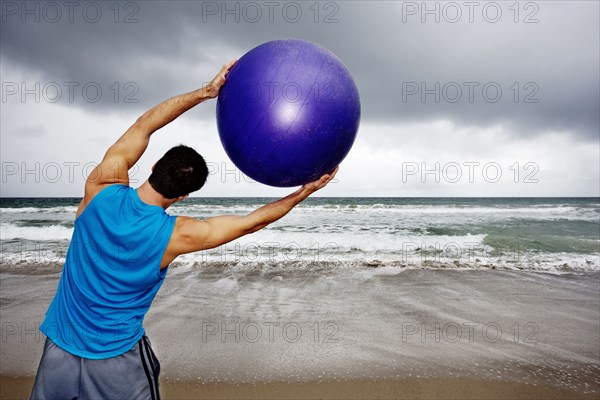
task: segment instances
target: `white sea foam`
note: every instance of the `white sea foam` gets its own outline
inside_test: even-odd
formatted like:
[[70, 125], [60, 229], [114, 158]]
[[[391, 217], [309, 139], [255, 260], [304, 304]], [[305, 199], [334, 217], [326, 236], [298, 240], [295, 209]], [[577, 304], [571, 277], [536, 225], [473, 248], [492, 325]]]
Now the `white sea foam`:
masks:
[[596, 209], [572, 207], [507, 207], [503, 208], [499, 207], [448, 207], [426, 206], [398, 206], [390, 207], [384, 206], [380, 207], [374, 206], [358, 206], [353, 208], [345, 206], [333, 207], [335, 208], [320, 206], [309, 207], [299, 210], [312, 213], [317, 211], [323, 213], [350, 213], [385, 214], [401, 214], [409, 218], [417, 216], [440, 216], [452, 219], [456, 222], [460, 218], [477, 216], [478, 218], [511, 219], [519, 219], [525, 217], [529, 219], [542, 220], [555, 220], [559, 219], [576, 220], [597, 220], [599, 215]]
[[70, 240], [73, 232], [73, 228], [68, 228], [61, 225], [52, 225], [36, 227], [23, 227], [8, 223], [2, 223], [0, 226], [0, 236], [1, 240], [9, 240], [20, 239], [34, 241], [51, 241]]
[[0, 214], [70, 214], [74, 216], [77, 210], [78, 206], [61, 206], [57, 207], [24, 207], [14, 208], [6, 207], [0, 208]]
[[350, 231], [321, 234], [313, 232], [284, 232], [266, 229], [255, 234], [241, 238], [229, 245], [230, 249], [246, 248], [250, 251], [253, 245], [267, 246], [272, 243], [272, 247], [288, 249], [292, 252], [296, 249], [312, 249], [316, 251], [326, 249], [335, 249], [341, 252], [351, 251], [364, 252], [375, 252], [379, 251], [396, 252], [409, 249], [437, 247], [442, 248], [449, 245], [460, 245], [464, 247], [482, 245], [483, 241], [487, 235], [483, 234], [473, 235], [469, 234], [457, 236], [441, 235], [395, 234], [374, 231], [354, 232]]
[[9, 214], [28, 213], [34, 213], [39, 212], [42, 210], [40, 208], [34, 207], [22, 207], [18, 208], [0, 208], [0, 214]]
[[[394, 212], [430, 214], [460, 213], [461, 214], [512, 213], [545, 214], [551, 215], [560, 214], [585, 213], [591, 211], [598, 215], [598, 208], [600, 204], [587, 203], [583, 205], [563, 204], [541, 204], [506, 206], [463, 205], [401, 204], [329, 204], [319, 205], [302, 203], [295, 207], [295, 211], [324, 212], [337, 212], [341, 211], [356, 212]], [[265, 204], [269, 199], [262, 202], [252, 203], [248, 202], [241, 204], [211, 204], [182, 202], [174, 205], [169, 209], [175, 214], [201, 214], [207, 212], [240, 213], [249, 212]], [[74, 206], [35, 207], [0, 207], [0, 213], [75, 213], [78, 207]]]

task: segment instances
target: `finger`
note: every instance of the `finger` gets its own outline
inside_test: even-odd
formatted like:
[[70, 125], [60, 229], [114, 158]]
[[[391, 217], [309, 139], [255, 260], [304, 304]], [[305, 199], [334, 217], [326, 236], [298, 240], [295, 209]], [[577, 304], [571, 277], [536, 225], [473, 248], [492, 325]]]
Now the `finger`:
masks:
[[233, 60], [228, 63], [224, 65], [221, 71], [222, 73], [226, 74], [232, 67], [237, 61], [238, 60]]
[[332, 180], [335, 176], [337, 173], [339, 169], [339, 165], [337, 166], [336, 166], [334, 170], [331, 172], [327, 174], [331, 177], [330, 178], [329, 180]]
[[327, 185], [328, 182], [330, 181], [331, 177], [329, 174], [324, 174], [319, 181], [318, 186], [321, 188]]
[[228, 70], [223, 71], [221, 75], [222, 79], [225, 80], [229, 74], [230, 72], [229, 68]]

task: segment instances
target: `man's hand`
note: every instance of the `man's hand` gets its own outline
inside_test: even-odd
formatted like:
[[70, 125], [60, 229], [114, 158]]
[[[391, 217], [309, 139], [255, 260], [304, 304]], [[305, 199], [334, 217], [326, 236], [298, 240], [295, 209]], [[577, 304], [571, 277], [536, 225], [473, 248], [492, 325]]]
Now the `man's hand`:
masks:
[[309, 191], [311, 194], [320, 189], [324, 187], [334, 178], [336, 174], [339, 169], [339, 166], [336, 166], [336, 168], [327, 174], [325, 174], [317, 180], [303, 185], [302, 189]]
[[204, 93], [207, 98], [213, 98], [217, 97], [219, 93], [221, 88], [226, 80], [226, 76], [229, 71], [238, 60], [233, 60], [228, 63], [224, 65], [217, 75], [213, 78], [209, 84], [202, 89]]

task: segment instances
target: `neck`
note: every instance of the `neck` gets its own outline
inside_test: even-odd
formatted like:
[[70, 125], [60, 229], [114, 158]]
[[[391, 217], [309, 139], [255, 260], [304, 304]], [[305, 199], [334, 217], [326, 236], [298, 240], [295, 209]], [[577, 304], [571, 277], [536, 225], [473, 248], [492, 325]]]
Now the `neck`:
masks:
[[173, 202], [173, 200], [166, 199], [159, 193], [152, 188], [148, 181], [146, 181], [137, 189], [138, 195], [143, 202], [147, 204], [159, 206], [166, 210]]

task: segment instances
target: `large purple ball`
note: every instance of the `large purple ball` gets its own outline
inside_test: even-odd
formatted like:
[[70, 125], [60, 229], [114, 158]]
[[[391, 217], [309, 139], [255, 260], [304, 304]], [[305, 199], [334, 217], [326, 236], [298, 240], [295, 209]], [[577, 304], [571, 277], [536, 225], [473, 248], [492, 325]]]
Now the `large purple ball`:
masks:
[[329, 172], [346, 157], [355, 139], [360, 119], [360, 104], [358, 90], [348, 70], [335, 55], [323, 47], [304, 40], [288, 39], [268, 42], [256, 47], [241, 57], [230, 71], [218, 97], [217, 106], [217, 124], [221, 141], [228, 156], [241, 171], [254, 180], [268, 185], [281, 187], [298, 186], [312, 181]]

